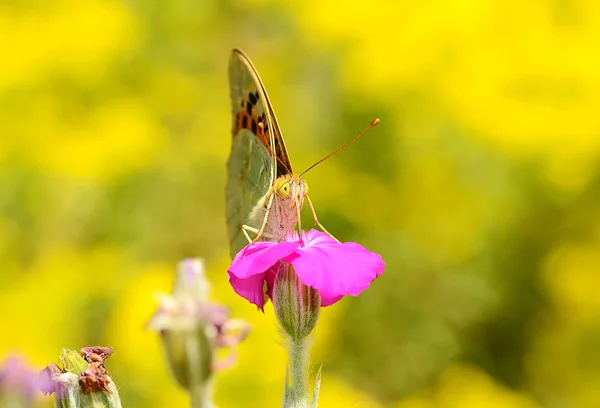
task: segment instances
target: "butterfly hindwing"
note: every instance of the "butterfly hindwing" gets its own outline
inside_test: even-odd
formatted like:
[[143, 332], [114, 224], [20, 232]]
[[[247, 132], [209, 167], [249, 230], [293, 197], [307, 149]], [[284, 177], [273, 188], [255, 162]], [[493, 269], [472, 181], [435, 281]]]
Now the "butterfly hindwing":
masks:
[[256, 228], [260, 228], [259, 220], [252, 220], [247, 217], [258, 202], [269, 190], [273, 176], [272, 157], [264, 146], [251, 131], [242, 128], [233, 140], [228, 166], [226, 214], [231, 253], [232, 257], [248, 243], [242, 231], [242, 225], [248, 225]]

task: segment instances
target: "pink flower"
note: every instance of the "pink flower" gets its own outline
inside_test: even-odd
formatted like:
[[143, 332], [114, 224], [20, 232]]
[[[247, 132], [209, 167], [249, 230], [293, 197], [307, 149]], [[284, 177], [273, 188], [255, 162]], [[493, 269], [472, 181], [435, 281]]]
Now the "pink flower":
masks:
[[371, 252], [354, 242], [340, 243], [324, 233], [316, 230], [303, 232], [301, 238], [294, 232], [288, 236], [288, 241], [278, 243], [261, 241], [247, 245], [237, 254], [228, 270], [229, 280], [235, 292], [263, 310], [265, 300], [265, 281], [267, 289], [266, 293], [272, 298], [273, 281], [280, 262], [292, 264], [298, 277], [303, 284], [319, 291], [322, 306], [330, 306], [346, 295], [356, 296], [369, 287], [370, 283], [383, 272], [385, 264], [379, 255]]
[[33, 370], [26, 361], [25, 358], [18, 355], [8, 356], [0, 366], [0, 402], [5, 397], [7, 401], [11, 401], [10, 396], [2, 394], [9, 393], [14, 393], [13, 399], [15, 400], [16, 405], [19, 405], [17, 397], [19, 396], [29, 400], [33, 398], [37, 392], [39, 385], [37, 371]]

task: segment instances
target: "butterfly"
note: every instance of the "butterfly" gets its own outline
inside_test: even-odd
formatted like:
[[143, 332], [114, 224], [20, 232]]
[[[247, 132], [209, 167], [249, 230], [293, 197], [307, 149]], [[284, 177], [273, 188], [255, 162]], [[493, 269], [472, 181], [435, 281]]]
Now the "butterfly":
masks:
[[229, 70], [230, 93], [232, 105], [232, 146], [228, 164], [228, 173], [226, 193], [227, 202], [226, 211], [231, 255], [233, 256], [246, 245], [250, 239], [248, 232], [255, 233], [255, 239], [263, 238], [281, 242], [298, 222], [301, 209], [308, 192], [308, 186], [306, 182], [294, 174], [284, 141], [272, 107], [263, 84], [254, 66], [248, 57], [239, 49], [233, 49], [230, 59]]
[[[226, 192], [226, 215], [231, 256], [233, 257], [250, 242], [260, 239], [276, 241], [282, 241], [286, 239], [287, 234], [300, 224], [300, 213], [305, 199], [310, 207], [315, 224], [326, 233], [330, 235], [318, 220], [313, 206], [308, 195], [308, 185], [301, 177], [305, 172], [353, 142], [372, 126], [377, 123], [378, 119], [351, 141], [315, 164], [298, 176], [294, 175], [288, 153], [274, 111], [262, 82], [256, 69], [246, 54], [238, 49], [234, 49], [230, 57], [229, 68], [229, 79], [232, 108], [232, 146], [227, 165], [228, 169]], [[254, 239], [250, 238], [249, 232], [254, 234]]]

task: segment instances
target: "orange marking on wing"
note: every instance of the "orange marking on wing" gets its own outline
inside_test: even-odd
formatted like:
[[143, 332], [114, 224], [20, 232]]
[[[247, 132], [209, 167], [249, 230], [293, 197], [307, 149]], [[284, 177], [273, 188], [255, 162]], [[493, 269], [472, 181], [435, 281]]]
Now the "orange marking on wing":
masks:
[[271, 146], [268, 131], [265, 131], [264, 124], [261, 119], [254, 115], [245, 111], [237, 113], [236, 124], [236, 129], [233, 136], [241, 129], [247, 129], [253, 132], [261, 142], [267, 149], [271, 155], [275, 157], [278, 163], [278, 168], [283, 169], [278, 171], [278, 173], [287, 174], [291, 172], [286, 164], [279, 155], [282, 154], [281, 146], [276, 137], [276, 145], [273, 147]]
[[245, 128], [253, 132], [257, 137], [261, 141], [265, 147], [269, 148], [270, 146], [268, 133], [264, 131], [264, 126], [261, 126], [262, 123], [260, 118], [252, 114], [248, 114], [246, 111], [237, 113], [236, 124], [237, 128], [233, 136], [241, 129]]

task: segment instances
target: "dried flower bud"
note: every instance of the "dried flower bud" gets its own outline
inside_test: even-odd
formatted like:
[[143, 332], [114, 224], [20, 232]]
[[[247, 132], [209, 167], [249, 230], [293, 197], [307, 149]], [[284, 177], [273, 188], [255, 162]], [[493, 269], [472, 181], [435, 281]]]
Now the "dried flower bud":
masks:
[[95, 361], [96, 362], [102, 362], [112, 355], [114, 350], [110, 347], [96, 346], [90, 347], [85, 347], [79, 350], [84, 359], [90, 363]]
[[112, 348], [106, 347], [87, 347], [82, 349], [80, 354], [73, 350], [64, 350], [59, 359], [59, 364], [50, 363], [39, 375], [41, 390], [47, 394], [55, 393], [55, 406], [63, 408], [103, 407], [110, 408], [120, 408], [121, 404], [116, 387], [109, 375], [103, 361], [112, 354]]

